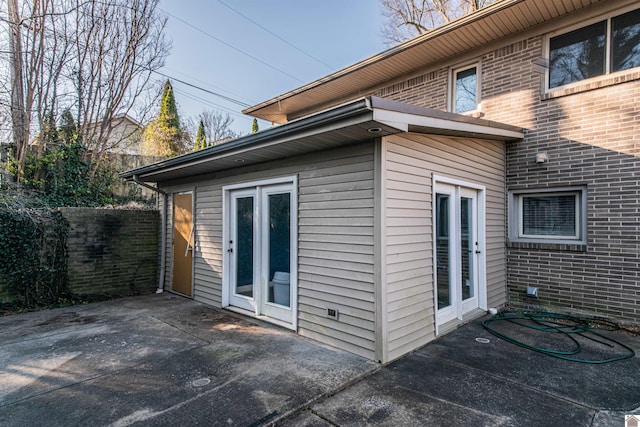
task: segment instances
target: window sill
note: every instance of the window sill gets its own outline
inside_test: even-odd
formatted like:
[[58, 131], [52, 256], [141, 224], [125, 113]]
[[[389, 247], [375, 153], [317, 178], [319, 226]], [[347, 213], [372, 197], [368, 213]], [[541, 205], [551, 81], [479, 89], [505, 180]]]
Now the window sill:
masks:
[[574, 83], [566, 87], [554, 90], [550, 90], [541, 96], [542, 101], [558, 98], [575, 94], [586, 92], [620, 84], [636, 80], [640, 80], [640, 71], [636, 68], [632, 71], [616, 72], [618, 73], [603, 76], [581, 82]]
[[507, 241], [507, 248], [526, 249], [549, 250], [558, 251], [581, 252], [587, 252], [587, 245], [580, 243], [562, 243], [540, 242], [518, 241]]

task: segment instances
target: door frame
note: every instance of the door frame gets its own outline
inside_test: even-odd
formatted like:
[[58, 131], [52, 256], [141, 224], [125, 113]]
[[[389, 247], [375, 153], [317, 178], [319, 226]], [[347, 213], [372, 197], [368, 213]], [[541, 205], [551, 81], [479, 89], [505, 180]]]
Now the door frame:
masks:
[[[436, 189], [439, 184], [442, 184], [454, 187], [454, 202], [457, 204], [460, 197], [461, 189], [469, 189], [477, 191], [477, 229], [478, 249], [480, 252], [477, 258], [477, 303], [479, 309], [486, 310], [487, 306], [486, 259], [486, 187], [483, 185], [458, 179], [434, 174], [432, 178], [432, 225], [433, 255], [433, 270], [434, 314], [435, 334], [439, 335], [438, 309], [437, 302], [437, 240], [436, 219], [437, 193]], [[456, 313], [452, 320], [462, 321], [464, 313], [462, 311], [462, 301], [454, 301]], [[459, 222], [455, 217], [455, 225]], [[457, 270], [457, 260], [456, 263], [456, 275], [458, 275]], [[454, 213], [451, 211], [450, 219]], [[458, 242], [455, 247], [459, 247]]]
[[[194, 298], [195, 288], [195, 263], [196, 241], [196, 232], [197, 234], [196, 226], [195, 203], [195, 188], [187, 190], [179, 191], [173, 191], [170, 193], [171, 197], [171, 272], [171, 281], [169, 284], [169, 291], [176, 294], [189, 298]], [[186, 194], [191, 194], [191, 219], [193, 231], [192, 239], [193, 241], [191, 255], [192, 255], [191, 266], [191, 295], [184, 294], [173, 289], [173, 284], [175, 261], [174, 245], [175, 243], [175, 195], [183, 195]]]
[[[298, 319], [297, 305], [298, 297], [298, 183], [297, 176], [290, 176], [266, 179], [226, 185], [222, 187], [222, 210], [223, 214], [222, 225], [222, 292], [221, 307], [254, 317], [297, 331]], [[231, 255], [227, 250], [230, 238], [231, 196], [234, 191], [247, 190], [255, 190], [254, 217], [254, 224], [258, 227], [263, 227], [263, 220], [261, 216], [262, 194], [261, 187], [269, 187], [277, 185], [289, 185], [291, 189], [291, 231], [290, 242], [291, 252], [290, 275], [290, 300], [291, 322], [285, 322], [260, 313], [261, 307], [261, 301], [257, 301], [253, 311], [231, 305], [232, 274], [229, 270]], [[260, 265], [254, 272], [254, 283], [260, 281], [259, 289], [254, 292], [254, 298], [265, 298], [262, 291], [264, 270]], [[253, 234], [258, 237], [254, 240], [254, 257], [262, 258], [263, 235]]]

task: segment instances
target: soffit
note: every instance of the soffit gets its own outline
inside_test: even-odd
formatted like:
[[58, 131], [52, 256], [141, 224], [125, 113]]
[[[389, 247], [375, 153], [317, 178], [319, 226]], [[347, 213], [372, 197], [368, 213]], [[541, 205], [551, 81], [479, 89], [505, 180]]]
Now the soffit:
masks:
[[506, 141], [523, 139], [522, 129], [513, 126], [417, 106], [376, 97], [366, 97], [335, 108], [252, 135], [247, 136], [216, 146], [122, 173], [121, 178], [136, 179], [146, 182], [163, 182], [201, 175], [213, 175], [218, 172], [271, 161], [285, 162], [293, 156], [325, 150], [405, 132], [417, 132], [441, 135], [460, 136]]
[[465, 17], [364, 60], [299, 88], [246, 109], [243, 113], [274, 122], [280, 123], [312, 113], [340, 100], [356, 98], [370, 92], [376, 86], [435, 64], [455, 55], [480, 47], [488, 43], [523, 31], [566, 14], [605, 0], [502, 0]]

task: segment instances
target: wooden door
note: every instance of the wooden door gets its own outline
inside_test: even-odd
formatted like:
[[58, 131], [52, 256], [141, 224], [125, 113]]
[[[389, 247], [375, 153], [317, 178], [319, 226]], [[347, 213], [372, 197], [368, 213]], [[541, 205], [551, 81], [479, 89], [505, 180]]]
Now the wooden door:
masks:
[[192, 214], [192, 193], [184, 193], [182, 194], [174, 194], [173, 199], [173, 268], [172, 291], [185, 295], [192, 296], [192, 281], [194, 233]]

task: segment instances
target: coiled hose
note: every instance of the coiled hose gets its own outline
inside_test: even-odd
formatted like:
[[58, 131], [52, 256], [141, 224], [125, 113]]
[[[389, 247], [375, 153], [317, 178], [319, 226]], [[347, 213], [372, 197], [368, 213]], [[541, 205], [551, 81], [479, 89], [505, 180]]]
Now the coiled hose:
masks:
[[[612, 338], [606, 336], [596, 331], [614, 331], [623, 330], [619, 324], [603, 318], [574, 316], [558, 313], [538, 311], [515, 310], [500, 311], [499, 313], [483, 322], [484, 327], [492, 334], [508, 342], [530, 350], [569, 361], [590, 364], [602, 364], [631, 358], [635, 356], [635, 351], [626, 345]], [[561, 334], [571, 342], [572, 348], [565, 350], [537, 347], [523, 342], [497, 331], [494, 327], [499, 322], [507, 322], [537, 331]], [[611, 357], [588, 359], [576, 357], [583, 349], [576, 336], [584, 338], [609, 348], [618, 353], [620, 348], [624, 351]]]

